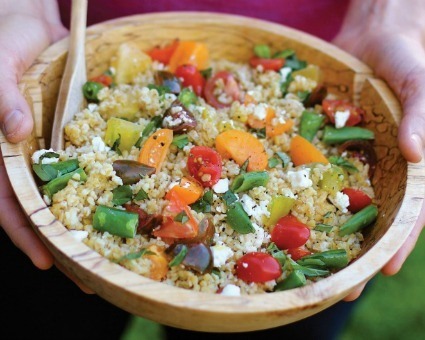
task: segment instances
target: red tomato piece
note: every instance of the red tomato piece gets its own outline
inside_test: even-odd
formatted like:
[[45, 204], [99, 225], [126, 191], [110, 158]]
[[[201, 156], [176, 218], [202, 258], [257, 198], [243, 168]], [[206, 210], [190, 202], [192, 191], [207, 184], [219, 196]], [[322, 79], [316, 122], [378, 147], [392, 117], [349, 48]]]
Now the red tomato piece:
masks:
[[349, 205], [347, 208], [350, 212], [355, 213], [361, 210], [372, 203], [372, 199], [366, 194], [361, 190], [357, 189], [350, 188], [346, 188], [341, 191], [349, 197]]
[[160, 62], [166, 65], [168, 64], [171, 58], [171, 57], [178, 46], [179, 42], [178, 38], [170, 44], [166, 46], [162, 47], [157, 46], [155, 47], [151, 50], [146, 53], [152, 58], [152, 59]]
[[256, 252], [251, 252], [253, 253], [248, 253], [243, 256], [237, 261], [236, 270], [236, 276], [246, 282], [254, 282], [258, 283], [265, 282], [276, 279], [282, 274], [281, 266], [277, 260], [270, 255], [266, 253]]
[[190, 151], [187, 164], [189, 172], [194, 178], [200, 182], [203, 187], [211, 187], [218, 182], [221, 176], [222, 168], [222, 162], [220, 154], [212, 148], [204, 146], [194, 146]]
[[300, 222], [297, 218], [292, 215], [287, 215], [278, 220], [278, 221], [271, 233], [271, 239], [276, 245], [280, 249], [288, 249], [300, 247], [306, 243], [309, 238], [310, 234], [310, 229], [304, 224]]
[[205, 85], [205, 79], [195, 66], [191, 65], [182, 65], [177, 67], [175, 74], [178, 78], [183, 78], [183, 87], [191, 87], [197, 96], [201, 96]]
[[107, 87], [108, 87], [112, 84], [113, 80], [113, 78], [109, 75], [103, 74], [101, 75], [100, 75], [91, 79], [91, 81], [100, 83]]
[[278, 71], [283, 67], [285, 63], [285, 59], [279, 58], [274, 59], [268, 58], [252, 57], [250, 60], [250, 65], [254, 68], [258, 67], [257, 66], [261, 65], [264, 70], [269, 70]]
[[288, 254], [290, 254], [292, 259], [292, 260], [296, 261], [302, 258], [303, 257], [311, 254], [311, 252], [304, 248], [300, 247], [296, 248], [292, 248], [287, 250]]
[[335, 124], [335, 115], [337, 111], [344, 111], [348, 110], [350, 113], [349, 117], [345, 125], [348, 126], [353, 126], [357, 125], [363, 121], [365, 114], [364, 110], [352, 104], [346, 100], [330, 100], [324, 99], [322, 105], [324, 111], [332, 123]]
[[240, 94], [239, 86], [234, 76], [229, 72], [225, 71], [221, 71], [214, 75], [214, 76], [207, 80], [204, 90], [204, 96], [207, 102], [212, 106], [216, 108], [221, 108], [230, 107], [231, 103], [226, 103], [220, 102], [217, 98], [214, 93], [216, 86], [216, 82], [220, 79], [222, 79], [224, 83], [224, 92], [234, 101], [239, 100]]

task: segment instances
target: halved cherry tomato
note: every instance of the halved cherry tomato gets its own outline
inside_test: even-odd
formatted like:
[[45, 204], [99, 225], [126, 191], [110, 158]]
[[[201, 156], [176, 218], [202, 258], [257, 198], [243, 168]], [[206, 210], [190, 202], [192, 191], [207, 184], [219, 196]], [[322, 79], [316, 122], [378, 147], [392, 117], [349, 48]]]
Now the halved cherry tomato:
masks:
[[216, 82], [220, 79], [222, 79], [224, 83], [224, 91], [226, 95], [230, 97], [234, 101], [239, 100], [240, 94], [239, 86], [234, 76], [229, 72], [225, 71], [221, 71], [214, 75], [214, 76], [207, 80], [204, 90], [204, 96], [207, 102], [211, 105], [216, 108], [222, 108], [229, 107], [232, 103], [226, 103], [220, 102], [217, 98], [214, 93], [216, 86]]
[[171, 192], [176, 192], [180, 197], [182, 201], [189, 205], [193, 203], [199, 199], [202, 196], [204, 188], [201, 186], [199, 182], [192, 178], [183, 177], [178, 184], [172, 187], [165, 197], [167, 200], [171, 196]]
[[285, 63], [285, 59], [280, 58], [272, 59], [256, 57], [252, 57], [250, 60], [250, 65], [255, 68], [260, 65], [262, 66], [264, 70], [269, 70], [278, 71], [283, 67]]
[[179, 43], [179, 39], [176, 39], [170, 44], [166, 46], [162, 47], [157, 46], [155, 47], [151, 50], [146, 53], [152, 58], [152, 59], [160, 62], [166, 65], [168, 64]]
[[113, 78], [109, 75], [105, 74], [101, 74], [103, 75], [100, 75], [91, 79], [91, 81], [100, 83], [107, 87], [109, 87], [113, 82]]
[[300, 247], [296, 248], [291, 248], [287, 250], [288, 254], [290, 254], [292, 260], [296, 261], [302, 258], [303, 257], [311, 254], [311, 252], [306, 249], [302, 248], [303, 247]]
[[203, 187], [211, 187], [218, 182], [220, 178], [222, 170], [222, 162], [220, 154], [212, 148], [204, 146], [194, 146], [190, 151], [187, 164], [189, 172], [194, 178], [200, 182]]
[[361, 190], [357, 189], [350, 188], [346, 188], [341, 191], [349, 197], [349, 205], [347, 208], [350, 212], [355, 213], [361, 210], [372, 203], [372, 199], [366, 194]]
[[[180, 238], [192, 238], [198, 235], [198, 224], [196, 220], [192, 215], [188, 206], [184, 203], [176, 192], [171, 192], [169, 196], [169, 203], [165, 208], [163, 212], [164, 217], [163, 222], [160, 227], [153, 231], [153, 235], [157, 237], [173, 239]], [[183, 211], [186, 217], [187, 217], [187, 221], [181, 222], [176, 220], [176, 216], [182, 213]]]
[[365, 114], [364, 110], [352, 104], [346, 100], [332, 100], [326, 99], [322, 101], [322, 106], [324, 111], [332, 123], [335, 124], [335, 115], [337, 111], [344, 111], [348, 110], [350, 113], [349, 117], [345, 125], [348, 126], [354, 126], [358, 124], [363, 121]]
[[177, 67], [175, 74], [178, 78], [183, 78], [183, 87], [191, 87], [197, 96], [201, 96], [205, 85], [205, 79], [195, 66], [191, 65], [182, 65]]
[[236, 269], [236, 276], [246, 282], [254, 282], [258, 283], [265, 282], [276, 279], [282, 274], [281, 266], [277, 260], [270, 255], [266, 253], [256, 252], [252, 252], [246, 254], [240, 258], [237, 262]]
[[295, 216], [291, 215], [287, 215], [278, 220], [277, 224], [276, 224], [271, 233], [271, 239], [276, 245], [280, 249], [288, 249], [300, 247], [306, 243], [309, 238], [310, 234], [310, 229], [304, 224], [299, 221]]

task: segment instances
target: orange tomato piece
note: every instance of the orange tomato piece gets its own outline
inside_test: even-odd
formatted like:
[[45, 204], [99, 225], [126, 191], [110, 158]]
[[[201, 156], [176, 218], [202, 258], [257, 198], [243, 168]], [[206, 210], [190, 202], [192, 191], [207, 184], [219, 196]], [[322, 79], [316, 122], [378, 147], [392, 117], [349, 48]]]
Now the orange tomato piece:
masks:
[[166, 194], [165, 198], [169, 200], [173, 192], [176, 193], [185, 204], [189, 205], [197, 201], [201, 197], [203, 193], [203, 189], [202, 185], [192, 178], [183, 177], [179, 183], [170, 189], [170, 191]]
[[177, 47], [171, 57], [169, 63], [169, 69], [173, 74], [178, 66], [188, 64], [195, 66], [199, 70], [206, 69], [208, 65], [209, 52], [205, 44], [200, 43], [192, 41], [180, 41]]
[[273, 119], [277, 117], [273, 108], [269, 107], [268, 110], [266, 118], [266, 133], [267, 137], [272, 137], [280, 135], [288, 131], [293, 127], [294, 123], [291, 119], [286, 120], [284, 123], [281, 123], [273, 124]]
[[247, 171], [260, 171], [266, 169], [268, 162], [268, 158], [263, 145], [258, 139], [248, 132], [237, 130], [228, 130], [218, 135], [215, 142], [217, 151], [223, 158], [232, 159], [241, 166], [248, 158], [249, 160]]
[[173, 131], [169, 129], [160, 129], [154, 133], [148, 138], [140, 152], [138, 159], [140, 163], [156, 168], [156, 174], [158, 174], [165, 159], [170, 146], [173, 140]]
[[290, 156], [295, 166], [306, 164], [315, 163], [321, 163], [328, 164], [329, 162], [327, 158], [311, 143], [306, 139], [300, 136], [296, 136], [291, 140], [290, 149]]
[[147, 249], [156, 254], [146, 255], [145, 254], [145, 258], [149, 259], [151, 262], [149, 277], [154, 280], [159, 281], [166, 277], [169, 269], [168, 264], [169, 262], [163, 248], [156, 245], [150, 245]]
[[165, 47], [155, 46], [154, 48], [147, 52], [147, 53], [152, 59], [160, 62], [166, 65], [168, 64], [172, 56], [177, 48], [179, 44], [179, 40], [175, 39], [173, 42], [168, 45], [164, 46]]

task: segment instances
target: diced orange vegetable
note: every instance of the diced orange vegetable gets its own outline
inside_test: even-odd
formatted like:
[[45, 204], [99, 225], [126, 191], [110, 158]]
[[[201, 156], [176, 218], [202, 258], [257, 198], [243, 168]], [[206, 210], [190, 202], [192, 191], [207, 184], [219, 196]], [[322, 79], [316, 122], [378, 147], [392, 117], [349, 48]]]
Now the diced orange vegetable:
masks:
[[266, 169], [268, 162], [268, 158], [263, 145], [258, 139], [248, 132], [237, 130], [228, 130], [218, 135], [216, 139], [216, 149], [223, 158], [232, 159], [241, 166], [248, 158], [249, 160], [247, 171], [260, 171]]
[[149, 277], [154, 280], [162, 280], [167, 274], [169, 269], [168, 264], [168, 260], [163, 248], [156, 245], [150, 245], [147, 249], [156, 254], [146, 255], [145, 254], [145, 258], [149, 259], [151, 262]]
[[175, 39], [173, 42], [168, 45], [164, 46], [165, 47], [155, 46], [154, 48], [147, 52], [147, 53], [152, 59], [160, 62], [166, 65], [168, 64], [173, 54], [177, 48], [179, 44], [179, 40]]
[[247, 105], [252, 104], [256, 104], [257, 102], [254, 97], [247, 93], [244, 98], [244, 103], [242, 104]]
[[290, 149], [290, 155], [293, 162], [295, 166], [306, 164], [315, 163], [315, 162], [327, 164], [330, 162], [328, 160], [314, 145], [304, 138], [300, 136], [296, 136], [291, 140]]
[[272, 137], [280, 135], [288, 131], [293, 127], [294, 123], [291, 119], [286, 120], [284, 123], [279, 123], [273, 124], [273, 120], [276, 116], [274, 109], [268, 106], [268, 110], [266, 118], [266, 133], [267, 137]]
[[160, 129], [153, 134], [148, 138], [139, 154], [138, 161], [143, 164], [156, 168], [156, 173], [158, 174], [165, 159], [170, 146], [173, 140], [173, 131], [169, 129]]
[[168, 200], [170, 200], [171, 195], [173, 192], [177, 194], [185, 204], [189, 205], [195, 202], [202, 196], [203, 192], [203, 186], [194, 179], [192, 178], [183, 177], [180, 182], [176, 185], [172, 187], [165, 197]]
[[200, 43], [192, 41], [180, 41], [169, 62], [169, 69], [173, 74], [178, 66], [188, 64], [196, 66], [198, 70], [207, 69], [208, 65], [209, 52], [205, 44]]

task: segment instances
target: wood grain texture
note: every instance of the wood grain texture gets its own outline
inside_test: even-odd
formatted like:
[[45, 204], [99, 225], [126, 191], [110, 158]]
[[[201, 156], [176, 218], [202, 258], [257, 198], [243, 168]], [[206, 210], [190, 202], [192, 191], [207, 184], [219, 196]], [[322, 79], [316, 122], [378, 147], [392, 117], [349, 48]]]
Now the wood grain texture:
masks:
[[59, 262], [105, 299], [130, 312], [165, 324], [188, 329], [218, 332], [232, 332], [265, 329], [296, 321], [318, 312], [340, 300], [358, 285], [376, 274], [395, 253], [407, 237], [419, 213], [425, 194], [424, 163], [410, 165], [403, 160], [397, 147], [397, 125], [401, 116], [400, 106], [384, 82], [374, 78], [371, 70], [359, 61], [336, 48], [316, 38], [279, 25], [242, 17], [207, 13], [185, 13], [181, 12], [133, 16], [107, 22], [89, 28], [86, 43], [86, 56], [88, 77], [99, 74], [109, 66], [108, 62], [121, 42], [133, 40], [146, 50], [154, 45], [168, 42], [176, 37], [201, 41], [208, 45], [213, 58], [227, 58], [232, 60], [247, 61], [255, 44], [265, 43], [277, 48], [294, 48], [300, 57], [318, 65], [324, 70], [324, 80], [330, 91], [341, 97], [355, 100], [365, 108], [368, 114], [367, 126], [376, 132], [376, 148], [380, 162], [373, 179], [380, 211], [375, 228], [367, 230], [364, 251], [354, 263], [332, 276], [312, 285], [284, 292], [237, 297], [225, 297], [218, 295], [194, 292], [162, 284], [140, 276], [110, 262], [83, 244], [74, 240], [64, 226], [57, 221], [41, 199], [29, 165], [28, 159], [40, 138], [49, 141], [56, 96], [66, 55], [66, 40], [53, 45], [42, 54], [24, 77], [21, 87], [34, 111], [36, 126], [35, 132], [29, 140], [18, 145], [11, 145], [0, 135], [1, 148], [12, 184], [20, 203], [33, 224], [35, 229]]

